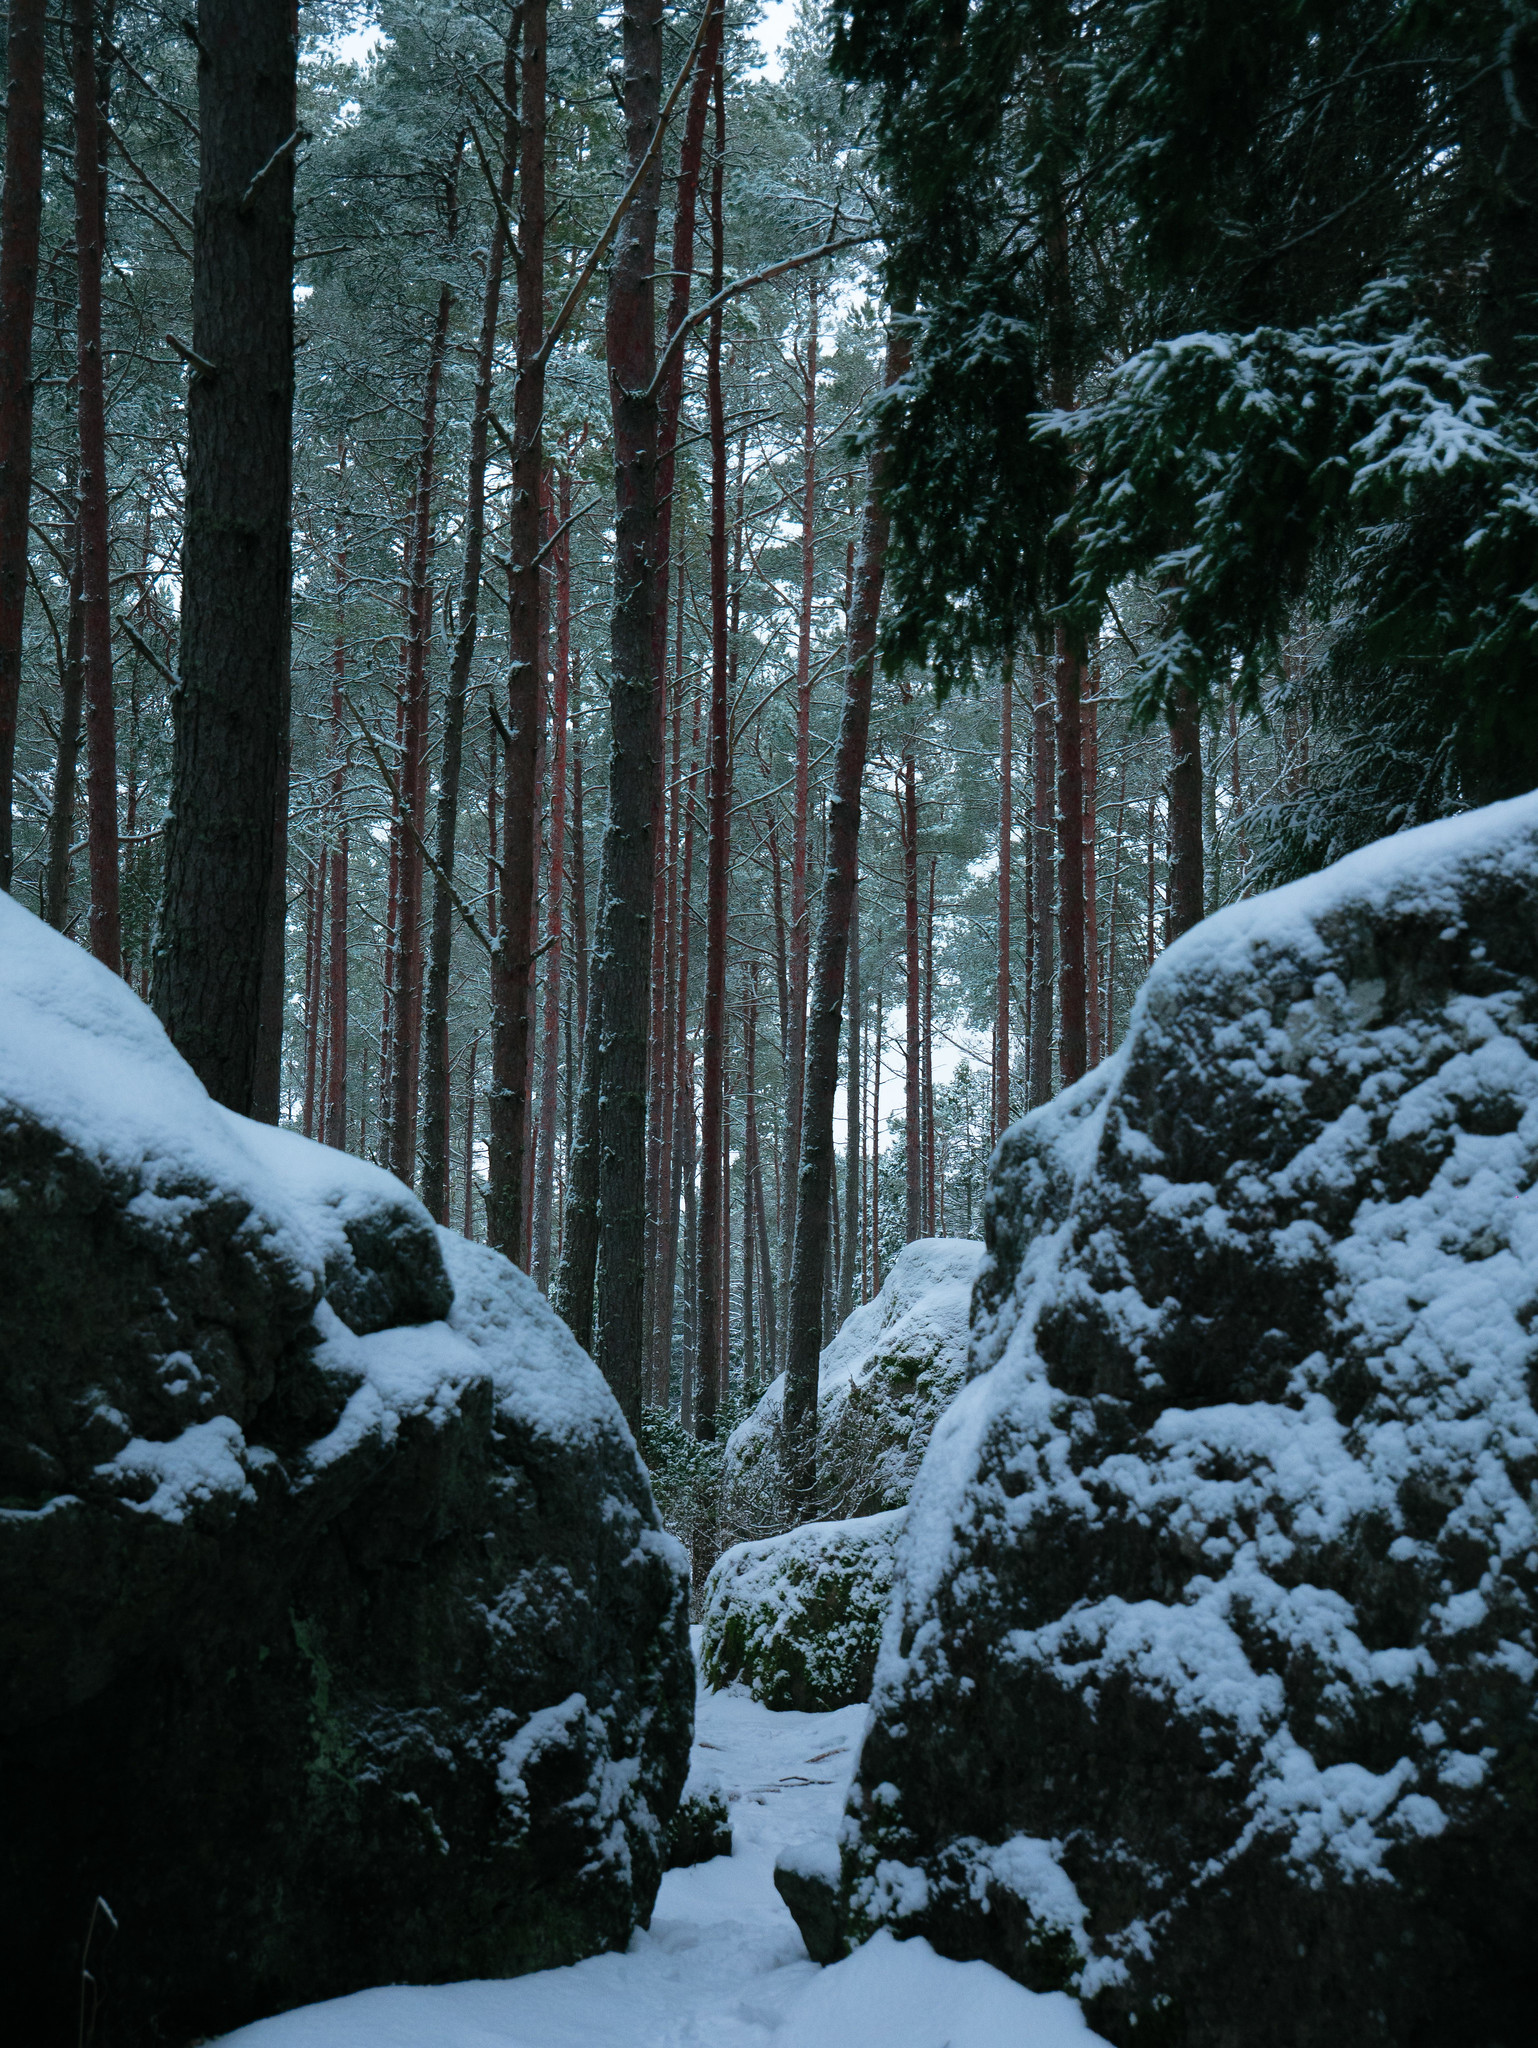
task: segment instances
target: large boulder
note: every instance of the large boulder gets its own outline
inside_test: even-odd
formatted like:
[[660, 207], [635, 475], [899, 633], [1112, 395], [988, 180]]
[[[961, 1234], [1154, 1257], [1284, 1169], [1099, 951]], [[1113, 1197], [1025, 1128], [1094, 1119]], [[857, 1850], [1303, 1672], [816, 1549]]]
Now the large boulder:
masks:
[[[819, 1361], [817, 1514], [832, 1520], [866, 1516], [905, 1505], [934, 1426], [967, 1378], [971, 1295], [986, 1255], [980, 1240], [935, 1238], [914, 1241], [903, 1248], [877, 1294], [850, 1316], [823, 1352]], [[751, 1414], [734, 1430], [724, 1450], [721, 1480], [721, 1523], [728, 1540], [763, 1537], [784, 1527], [786, 1503], [782, 1472], [783, 1373], [772, 1382]]]
[[986, 1957], [1034, 1988], [1077, 1991], [1096, 2030], [1122, 2047], [1303, 2048], [1329, 2043], [1508, 2048], [1531, 2036], [1538, 1951], [1538, 1526], [1538, 799], [1527, 798], [1385, 841], [1312, 879], [1215, 915], [1170, 950], [1152, 974], [1118, 1058], [1009, 1134], [997, 1159], [971, 1381], [937, 1427], [914, 1497], [862, 1755], [844, 1829], [838, 1900], [846, 1943], [885, 1925], [957, 1957]]
[[651, 1908], [690, 1743], [694, 1688], [683, 1555], [661, 1529], [631, 1437], [602, 1379], [526, 1278], [496, 1253], [435, 1229], [406, 1189], [378, 1169], [219, 1109], [122, 982], [0, 895], [0, 1972], [13, 2034], [43, 2048], [88, 2034], [100, 2048], [196, 2039], [274, 2010], [380, 1982], [504, 1975], [622, 1946]]
[[899, 1509], [844, 1521], [807, 1523], [779, 1536], [734, 1546], [715, 1563], [704, 1588], [701, 1663], [705, 1682], [714, 1689], [741, 1682], [762, 1703], [774, 1709], [828, 1711], [868, 1700], [895, 1573], [895, 1549], [907, 1512]]

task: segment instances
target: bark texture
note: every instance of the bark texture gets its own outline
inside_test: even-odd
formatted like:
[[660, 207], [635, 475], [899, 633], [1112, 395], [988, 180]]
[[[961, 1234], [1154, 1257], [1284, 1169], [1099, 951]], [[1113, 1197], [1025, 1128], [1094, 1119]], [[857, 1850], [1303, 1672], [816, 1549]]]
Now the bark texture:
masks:
[[171, 1038], [216, 1099], [244, 1113], [254, 1105], [263, 972], [268, 939], [289, 713], [290, 456], [293, 385], [293, 157], [296, 51], [291, 0], [199, 0], [200, 183], [194, 209], [193, 350], [204, 365], [190, 374], [181, 653], [163, 895], [154, 964], [155, 1003]]
[[[848, 941], [857, 880], [861, 794], [868, 740], [876, 638], [890, 523], [882, 495], [886, 442], [879, 435], [871, 453], [850, 627], [846, 681], [828, 821], [828, 841], [808, 1018], [807, 1058], [786, 1343], [785, 1468], [796, 1498], [809, 1503], [816, 1490], [816, 1425], [823, 1279], [833, 1170], [833, 1120]], [[890, 386], [905, 373], [910, 356], [906, 328], [899, 324], [889, 334], [885, 381]]]
[[13, 781], [29, 544], [33, 395], [31, 366], [41, 212], [46, 8], [43, 0], [11, 0], [7, 32], [8, 70], [3, 208], [0, 218], [0, 889], [9, 890], [13, 871]]

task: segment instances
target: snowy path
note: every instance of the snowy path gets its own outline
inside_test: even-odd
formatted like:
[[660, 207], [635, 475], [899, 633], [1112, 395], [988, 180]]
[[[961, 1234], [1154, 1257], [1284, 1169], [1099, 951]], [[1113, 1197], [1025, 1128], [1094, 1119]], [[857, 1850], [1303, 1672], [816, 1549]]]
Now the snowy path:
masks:
[[691, 1783], [713, 1776], [732, 1800], [734, 1855], [665, 1876], [649, 1931], [637, 1931], [627, 1952], [511, 1980], [372, 1990], [263, 2021], [224, 2038], [223, 2048], [636, 2048], [1093, 2048], [1096, 2041], [1072, 2000], [1029, 1993], [987, 1965], [941, 1960], [921, 1940], [898, 1944], [884, 1934], [832, 1969], [812, 1964], [771, 1879], [776, 1852], [801, 1836], [834, 1834], [863, 1728], [863, 1706], [825, 1714], [776, 1713], [735, 1692], [700, 1695]]

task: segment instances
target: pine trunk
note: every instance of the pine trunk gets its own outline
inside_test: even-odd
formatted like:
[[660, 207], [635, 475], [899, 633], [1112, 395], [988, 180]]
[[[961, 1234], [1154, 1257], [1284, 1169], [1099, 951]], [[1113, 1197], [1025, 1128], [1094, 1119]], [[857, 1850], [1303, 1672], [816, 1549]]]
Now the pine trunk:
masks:
[[993, 1136], [995, 1143], [1009, 1123], [1010, 1061], [1011, 910], [1013, 810], [1013, 651], [1004, 657], [1000, 686], [1000, 816], [998, 850], [999, 927], [997, 957], [993, 1091]]
[[[552, 1207], [555, 1173], [559, 1067], [559, 1035], [563, 981], [566, 786], [570, 632], [569, 557], [564, 535], [555, 547], [555, 660], [551, 726], [556, 740], [550, 779], [549, 840], [543, 1035], [538, 1157], [535, 1192], [535, 1224], [533, 1276], [542, 1293], [548, 1293], [552, 1251], [551, 1238]], [[559, 484], [558, 519], [563, 524], [570, 512], [570, 476], [563, 470]]]
[[75, 232], [77, 263], [77, 395], [80, 473], [78, 520], [80, 530], [90, 894], [89, 935], [92, 954], [115, 972], [122, 971], [117, 770], [110, 604], [109, 522], [105, 441], [105, 374], [102, 339], [102, 280], [105, 227], [104, 129], [95, 39], [95, 0], [72, 0], [72, 75], [74, 108]]
[[155, 979], [155, 1004], [174, 1042], [218, 1101], [243, 1112], [257, 1107], [263, 995], [271, 996], [272, 934], [282, 915], [281, 808], [285, 802], [290, 668], [290, 495], [293, 379], [293, 205], [296, 69], [292, 0], [199, 0], [200, 185], [194, 209], [193, 350], [210, 369], [190, 373], [180, 673]]
[[1086, 1072], [1085, 888], [1083, 848], [1083, 788], [1081, 694], [1082, 665], [1078, 650], [1060, 628], [1057, 636], [1056, 671], [1058, 794], [1058, 956], [1059, 1069], [1062, 1086], [1069, 1087]]
[[855, 1307], [855, 1278], [859, 1255], [860, 1223], [860, 1196], [863, 1185], [863, 1111], [861, 1061], [863, 1022], [860, 976], [860, 903], [858, 881], [850, 915], [848, 963], [845, 1193], [845, 1215], [838, 1295], [838, 1320], [841, 1327]]
[[36, 298], [42, 195], [46, 7], [43, 0], [10, 0], [6, 52], [8, 68], [3, 214], [0, 218], [0, 890], [10, 891], [13, 872], [13, 788], [25, 604], [28, 576], [33, 420], [32, 339]]
[[[425, 1107], [422, 1150], [422, 1196], [435, 1220], [446, 1224], [449, 1212], [448, 1009], [455, 911], [451, 891], [456, 859], [467, 696], [477, 637], [485, 539], [485, 489], [493, 374], [507, 242], [500, 218], [493, 224], [485, 274], [469, 438], [462, 565], [457, 626], [444, 701], [435, 838], [436, 862], [428, 954], [424, 1024]], [[519, 12], [514, 9], [504, 46], [502, 84], [505, 113], [498, 191], [504, 208], [512, 198], [517, 143]]]
[[1168, 939], [1172, 943], [1202, 919], [1204, 912], [1204, 870], [1202, 828], [1202, 771], [1199, 716], [1195, 699], [1189, 688], [1182, 687], [1174, 696], [1170, 719], [1171, 753], [1169, 823], [1170, 858], [1168, 884]]
[[916, 763], [910, 738], [903, 755], [900, 804], [904, 883], [905, 978], [906, 1014], [905, 1079], [906, 1242], [912, 1242], [922, 1234], [922, 1070], [920, 1032], [921, 997], [917, 855], [917, 786]]
[[[788, 1472], [794, 1497], [809, 1510], [817, 1489], [817, 1410], [824, 1271], [833, 1165], [833, 1120], [848, 943], [857, 879], [861, 792], [867, 752], [876, 641], [889, 523], [881, 491], [886, 458], [880, 437], [871, 452], [848, 654], [844, 703], [835, 758], [815, 964], [810, 1004], [800, 1165], [795, 1188], [796, 1219], [787, 1332], [784, 1419]], [[888, 340], [885, 383], [890, 386], [906, 371], [909, 349], [905, 327], [895, 327]]]
[[1034, 1109], [1052, 1099], [1053, 955], [1054, 892], [1053, 841], [1055, 747], [1046, 657], [1038, 654], [1035, 665], [1033, 752], [1033, 783], [1031, 927], [1034, 968], [1032, 998], [1030, 1104]]
[[524, 0], [522, 25], [516, 345], [517, 372], [513, 406], [509, 594], [508, 748], [503, 804], [501, 925], [492, 965], [492, 1068], [487, 1220], [489, 1242], [515, 1262], [522, 1257], [527, 1225], [524, 1211], [525, 1151], [531, 1140], [529, 1095], [532, 957], [539, 853], [540, 611], [541, 486], [543, 462], [546, 176], [546, 0]]
[[[421, 434], [406, 558], [407, 574], [403, 597], [406, 620], [401, 691], [403, 746], [399, 764], [398, 861], [399, 885], [392, 1000], [391, 1092], [385, 1138], [386, 1166], [409, 1186], [415, 1179], [416, 1126], [421, 1047], [423, 936], [422, 922], [429, 726], [429, 655], [433, 618], [431, 568], [438, 401], [453, 297], [446, 283], [440, 289], [424, 387]], [[441, 1205], [434, 1218], [442, 1221]]]
[[[599, 1068], [582, 1083], [598, 1091], [600, 1240], [596, 1279], [595, 1357], [632, 1428], [639, 1430], [645, 1344], [644, 1303], [647, 1006], [652, 873], [651, 804], [656, 736], [652, 634], [656, 592], [658, 406], [652, 389], [655, 367], [654, 283], [660, 152], [618, 229], [609, 275], [605, 336], [614, 445], [615, 495], [614, 590], [610, 640], [610, 775], [594, 997], [604, 1016]], [[623, 102], [629, 176], [640, 174], [659, 119], [662, 60], [661, 11], [648, 0], [623, 0]]]
[[[724, 1284], [721, 1253], [726, 1215], [723, 1177], [725, 1089], [725, 1011], [730, 792], [727, 654], [727, 460], [721, 375], [722, 318], [719, 310], [709, 320], [706, 371], [711, 471], [709, 566], [711, 607], [711, 651], [709, 809], [705, 977], [703, 1031], [702, 1173], [700, 1195], [700, 1312], [695, 1368], [695, 1432], [701, 1439], [714, 1439], [723, 1364], [719, 1334]], [[712, 297], [722, 289], [724, 257], [723, 204], [725, 129], [724, 84], [718, 69], [715, 78], [715, 146], [711, 171]]]
[[1096, 853], [1097, 818], [1099, 661], [1086, 671], [1090, 687], [1083, 697], [1081, 736], [1082, 783], [1082, 861], [1084, 904], [1086, 999], [1086, 1065], [1094, 1066], [1101, 1056], [1099, 949]]
[[78, 521], [72, 515], [65, 537], [71, 565], [69, 604], [60, 677], [59, 732], [49, 828], [42, 915], [47, 923], [61, 932], [68, 929], [72, 842], [77, 802], [78, 760], [83, 720], [83, 638]]

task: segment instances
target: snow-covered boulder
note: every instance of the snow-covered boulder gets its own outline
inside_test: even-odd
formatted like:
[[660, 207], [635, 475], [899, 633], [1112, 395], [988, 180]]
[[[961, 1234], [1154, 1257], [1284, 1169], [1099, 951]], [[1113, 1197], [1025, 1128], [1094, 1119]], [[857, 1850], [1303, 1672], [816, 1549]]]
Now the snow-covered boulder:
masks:
[[85, 1957], [113, 2041], [196, 2039], [269, 2011], [384, 1981], [504, 1975], [622, 1946], [650, 1909], [687, 1760], [693, 1703], [685, 1560], [660, 1527], [632, 1439], [602, 1379], [523, 1274], [494, 1252], [437, 1231], [405, 1187], [373, 1167], [217, 1107], [125, 984], [0, 895], [0, 1911], [0, 1979], [16, 2039], [74, 2039]]
[[773, 1708], [824, 1712], [868, 1699], [894, 1576], [894, 1550], [907, 1510], [899, 1509], [865, 1517], [804, 1524], [780, 1536], [733, 1546], [714, 1565], [704, 1589], [701, 1660], [706, 1683], [717, 1689], [734, 1682], [746, 1683], [755, 1698]]
[[859, 1769], [844, 1826], [839, 1898], [846, 1941], [884, 1925], [956, 1957], [985, 1956], [1033, 1987], [1077, 1990], [1095, 2029], [1117, 2044], [1510, 2043], [1530, 2035], [1538, 1894], [1538, 1526], [1538, 799], [1527, 798], [1383, 841], [1311, 879], [1209, 918], [1158, 963], [1118, 1058], [1009, 1134], [998, 1157], [972, 1378], [938, 1426], [913, 1496]]
[[[986, 1252], [978, 1239], [919, 1239], [903, 1248], [877, 1294], [851, 1315], [821, 1355], [819, 1370], [817, 1512], [832, 1518], [863, 1516], [904, 1505], [936, 1421], [955, 1397], [967, 1375], [970, 1298]], [[759, 1537], [782, 1526], [781, 1439], [784, 1381], [782, 1373], [728, 1440], [722, 1461], [721, 1526], [730, 1537]]]

